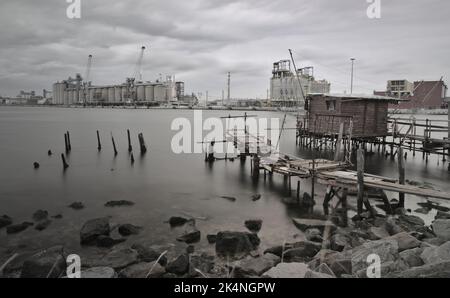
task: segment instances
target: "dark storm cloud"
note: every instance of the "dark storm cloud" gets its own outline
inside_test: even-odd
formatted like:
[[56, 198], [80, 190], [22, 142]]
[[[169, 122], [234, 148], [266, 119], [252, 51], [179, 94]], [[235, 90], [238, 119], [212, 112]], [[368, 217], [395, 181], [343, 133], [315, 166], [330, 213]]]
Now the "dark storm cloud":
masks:
[[184, 80], [188, 91], [203, 92], [207, 90], [214, 96], [219, 96], [226, 85], [226, 72], [232, 71], [232, 95], [238, 97], [265, 97], [273, 61], [289, 58], [288, 48], [294, 49], [298, 66], [314, 65], [316, 76], [331, 81], [333, 91], [340, 92], [349, 89], [349, 57], [356, 57], [355, 89], [365, 93], [384, 88], [387, 79], [404, 78], [411, 80], [448, 78], [450, 65], [447, 53], [450, 43], [447, 32], [450, 22], [447, 16], [450, 4], [443, 0], [382, 0], [382, 19], [372, 20], [366, 16], [367, 0], [316, 1], [284, 0], [228, 0], [157, 1], [141, 0], [116, 1], [82, 0], [82, 19], [73, 21], [66, 17], [66, 0], [22, 1], [2, 0], [0, 4], [0, 94], [14, 95], [21, 89], [50, 89], [53, 82], [84, 71], [88, 54], [94, 54], [92, 77], [95, 84], [119, 83], [132, 74], [141, 44], [149, 47], [144, 60], [144, 80], [154, 80], [161, 75], [174, 74], [178, 80]]

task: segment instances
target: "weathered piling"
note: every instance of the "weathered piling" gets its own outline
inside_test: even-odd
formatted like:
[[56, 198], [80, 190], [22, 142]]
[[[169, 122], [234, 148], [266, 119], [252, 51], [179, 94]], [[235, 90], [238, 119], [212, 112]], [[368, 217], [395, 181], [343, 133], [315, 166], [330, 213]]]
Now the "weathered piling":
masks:
[[131, 139], [130, 133], [130, 130], [128, 129], [127, 129], [128, 145], [128, 150], [131, 154], [132, 150]]
[[97, 147], [98, 151], [101, 151], [102, 148], [100, 138], [99, 132], [97, 129], [96, 135], [97, 133], [97, 137], [98, 149]]
[[145, 143], [145, 139], [144, 138], [143, 133], [139, 133], [138, 137], [139, 141], [140, 149], [141, 154], [145, 154], [147, 152], [147, 148]]
[[118, 154], [117, 148], [116, 147], [115, 140], [112, 133], [111, 132], [111, 136], [113, 148], [115, 156], [119, 155]]
[[357, 152], [357, 176], [358, 180], [357, 187], [357, 208], [358, 214], [364, 213], [363, 212], [364, 189], [364, 162], [365, 164], [364, 155], [364, 150], [360, 148]]
[[135, 160], [133, 152], [132, 151], [130, 156], [131, 160], [131, 164], [134, 164], [135, 162]]
[[63, 154], [61, 154], [61, 156], [64, 170], [65, 168], [66, 170], [69, 166], [66, 161], [65, 155]]
[[69, 151], [68, 138], [66, 133], [64, 134], [65, 148], [65, 152], [68, 153]]
[[71, 143], [70, 134], [68, 130], [67, 132], [67, 136], [68, 148], [70, 152], [71, 150]]
[[[398, 151], [398, 160], [399, 180], [399, 184], [404, 185], [405, 183], [405, 165], [403, 153], [403, 149], [400, 145]], [[405, 205], [405, 194], [400, 192], [399, 193], [399, 207], [403, 208]]]

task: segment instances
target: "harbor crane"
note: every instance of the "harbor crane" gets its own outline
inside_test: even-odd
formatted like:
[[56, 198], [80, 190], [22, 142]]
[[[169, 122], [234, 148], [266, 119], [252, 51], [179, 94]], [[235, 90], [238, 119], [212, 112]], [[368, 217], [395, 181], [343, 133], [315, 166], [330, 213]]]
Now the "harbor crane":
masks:
[[91, 55], [89, 55], [87, 64], [86, 71], [83, 83], [83, 103], [85, 107], [87, 104], [88, 87], [91, 85], [91, 81], [89, 81], [92, 64], [92, 60], [93, 56]]
[[135, 92], [135, 83], [140, 82], [138, 83], [142, 83], [142, 65], [144, 54], [146, 47], [142, 45], [141, 50], [136, 65], [135, 70], [132, 77], [126, 78], [127, 91], [126, 102], [131, 103], [135, 102], [136, 95]]

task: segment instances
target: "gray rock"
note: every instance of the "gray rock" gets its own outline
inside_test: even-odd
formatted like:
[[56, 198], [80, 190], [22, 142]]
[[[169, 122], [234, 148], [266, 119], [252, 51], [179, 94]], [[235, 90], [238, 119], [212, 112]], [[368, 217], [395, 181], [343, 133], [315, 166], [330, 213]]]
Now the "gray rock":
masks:
[[420, 241], [406, 232], [402, 232], [392, 236], [386, 239], [392, 239], [397, 241], [398, 242], [398, 246], [399, 252], [406, 250], [415, 248], [420, 246], [421, 245], [421, 241]]
[[296, 227], [302, 231], [306, 231], [308, 229], [315, 228], [313, 229], [318, 229], [323, 233], [326, 227], [330, 232], [331, 233], [335, 231], [337, 227], [331, 221], [327, 221], [314, 219], [306, 219], [292, 218], [293, 222]]
[[123, 248], [119, 249], [115, 249], [111, 251], [100, 260], [98, 266], [108, 266], [113, 268], [117, 270], [122, 269], [138, 262], [138, 253], [136, 250], [129, 248]]
[[388, 217], [386, 220], [385, 224], [385, 228], [387, 232], [391, 235], [394, 235], [400, 233], [404, 231], [404, 229], [398, 225], [396, 219], [393, 217]]
[[70, 205], [68, 207], [75, 210], [80, 210], [85, 208], [84, 204], [81, 202], [75, 202]]
[[175, 259], [169, 262], [166, 267], [166, 271], [177, 275], [182, 275], [188, 272], [189, 268], [189, 256], [186, 254], [182, 254]]
[[425, 248], [420, 256], [424, 262], [426, 264], [430, 264], [439, 262], [450, 261], [450, 241], [445, 243], [438, 247], [429, 247]]
[[138, 235], [142, 229], [142, 227], [131, 225], [133, 224], [123, 224], [119, 226], [118, 229], [119, 234], [123, 236]]
[[12, 219], [8, 216], [6, 215], [4, 215], [0, 217], [0, 229], [10, 225], [13, 223]]
[[260, 194], [256, 194], [252, 196], [252, 201], [256, 201], [260, 200], [262, 196]]
[[101, 235], [99, 236], [98, 236], [96, 240], [96, 244], [98, 247], [109, 248], [110, 248], [120, 243], [122, 243], [126, 241], [126, 239], [114, 239], [109, 236]]
[[303, 241], [292, 244], [288, 247], [293, 247], [284, 251], [284, 255], [283, 256], [284, 260], [293, 262], [304, 261], [313, 257], [321, 250], [322, 246], [319, 244], [314, 242], [308, 241]]
[[305, 278], [305, 276], [310, 270], [307, 265], [308, 264], [302, 263], [281, 263], [274, 267], [272, 268], [263, 274], [262, 278]]
[[319, 229], [313, 228], [309, 229], [308, 228], [305, 232], [305, 236], [308, 241], [316, 242], [321, 243], [323, 242], [323, 238]]
[[199, 242], [201, 238], [201, 233], [195, 226], [191, 226], [187, 228], [182, 235], [177, 238], [177, 241], [184, 242], [188, 244]]
[[435, 233], [437, 237], [441, 238], [447, 241], [450, 241], [450, 219], [439, 219], [435, 221], [434, 221], [432, 225], [433, 232]]
[[385, 276], [388, 278], [450, 278], [450, 261], [446, 261], [444, 262], [428, 264], [423, 266], [411, 268], [410, 269], [395, 273]]
[[447, 241], [445, 240], [444, 239], [435, 237], [436, 238], [427, 238], [423, 240], [423, 242], [429, 244], [433, 246], [439, 246], [445, 243]]
[[368, 232], [369, 234], [370, 240], [378, 240], [386, 238], [390, 236], [390, 233], [383, 227], [371, 227]]
[[171, 217], [169, 220], [169, 222], [170, 226], [174, 227], [179, 226], [181, 226], [185, 224], [190, 220], [182, 217]]
[[216, 245], [216, 251], [217, 255], [225, 257], [237, 257], [239, 258], [245, 256], [258, 247], [260, 243], [260, 240], [256, 234], [249, 233], [245, 232], [236, 232], [226, 231], [224, 232], [220, 232], [217, 234]]
[[52, 222], [51, 220], [47, 219], [40, 221], [37, 225], [36, 223], [35, 229], [39, 231], [42, 231], [46, 229]]
[[420, 256], [424, 249], [420, 248], [413, 248], [415, 249], [411, 249], [405, 250], [399, 253], [400, 258], [410, 267], [416, 267], [424, 265], [424, 263], [421, 257]]
[[249, 220], [245, 221], [245, 225], [247, 228], [249, 230], [253, 232], [259, 232], [261, 229], [263, 221], [258, 219], [252, 219], [254, 220]]
[[446, 212], [438, 211], [436, 216], [435, 218], [436, 220], [441, 219], [450, 219], [450, 214]]
[[119, 272], [119, 277], [124, 278], [161, 278], [166, 272], [165, 268], [158, 263], [154, 262], [147, 263], [149, 262], [144, 262], [129, 266]]
[[322, 278], [326, 278], [328, 279], [333, 278], [337, 278], [333, 275], [331, 275], [323, 273], [311, 271], [307, 271], [304, 277], [305, 278], [311, 279]]
[[32, 256], [24, 261], [20, 277], [23, 278], [58, 278], [64, 274], [66, 270], [66, 259], [64, 255], [63, 247], [57, 246], [48, 249], [40, 252]]
[[329, 275], [327, 276], [335, 277], [335, 275], [333, 271], [331, 269], [326, 263], [323, 263], [319, 265], [314, 271], [322, 274]]
[[132, 206], [136, 203], [129, 201], [124, 200], [120, 200], [118, 201], [110, 201], [105, 204], [105, 207], [125, 207]]
[[84, 224], [81, 230], [80, 235], [81, 244], [90, 244], [96, 241], [98, 237], [99, 236], [103, 235], [105, 236], [109, 236], [110, 232], [109, 218], [104, 217], [106, 218], [102, 218], [94, 219], [89, 221]]
[[42, 221], [47, 219], [49, 214], [48, 215], [48, 211], [42, 210], [37, 210], [33, 215], [32, 217], [34, 221]]
[[400, 215], [398, 221], [399, 219], [399, 225], [404, 229], [408, 231], [413, 231], [417, 230], [417, 228], [423, 227], [425, 224], [424, 220], [417, 216], [411, 215]]
[[430, 213], [431, 209], [424, 207], [420, 208], [419, 208], [415, 210], [414, 211], [414, 212], [426, 215]]
[[234, 277], [241, 278], [256, 276], [260, 276], [271, 268], [279, 264], [281, 260], [278, 256], [271, 254], [266, 254], [261, 257], [256, 258], [248, 257], [242, 260], [237, 262], [234, 265]]
[[25, 230], [29, 227], [34, 225], [33, 223], [25, 222], [23, 223], [14, 225], [10, 225], [6, 227], [6, 230], [7, 234], [14, 234], [19, 233]]
[[359, 270], [366, 270], [369, 265], [367, 262], [367, 257], [370, 255], [375, 254], [379, 256], [382, 264], [391, 261], [397, 260], [398, 256], [398, 242], [395, 240], [389, 239], [391, 240], [381, 240], [364, 243], [364, 244], [352, 250], [351, 252], [352, 274], [356, 274]]
[[81, 271], [81, 278], [86, 279], [105, 279], [114, 278], [116, 277], [116, 273], [114, 269], [110, 267], [94, 267]]
[[141, 244], [134, 244], [133, 246], [132, 244], [132, 249], [136, 250], [138, 253], [138, 257], [141, 262], [151, 262], [156, 261], [160, 257], [159, 264], [160, 263], [164, 267], [167, 263], [167, 259], [165, 255], [164, 255], [160, 258], [164, 250], [160, 248], [156, 247], [147, 247]]
[[335, 251], [339, 251], [339, 252], [343, 251], [345, 247], [350, 246], [351, 246], [351, 239], [349, 236], [342, 233], [336, 233], [331, 237], [330, 242], [330, 248]]
[[213, 269], [215, 264], [214, 261], [214, 256], [206, 255], [208, 254], [204, 253], [199, 255], [198, 254], [194, 254], [190, 255], [189, 273], [189, 277], [203, 277], [208, 276], [209, 272]]

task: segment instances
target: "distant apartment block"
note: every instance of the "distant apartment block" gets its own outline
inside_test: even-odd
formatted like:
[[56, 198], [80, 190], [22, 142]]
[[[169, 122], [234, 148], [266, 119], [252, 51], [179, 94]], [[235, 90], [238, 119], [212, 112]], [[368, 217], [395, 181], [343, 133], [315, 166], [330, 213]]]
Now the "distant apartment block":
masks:
[[447, 93], [448, 88], [444, 81], [416, 81], [412, 84], [406, 80], [390, 80], [387, 84], [387, 91], [374, 91], [374, 95], [379, 95], [397, 97], [408, 100], [399, 103], [399, 105], [394, 105], [390, 108], [403, 109], [435, 109], [446, 108], [448, 104], [446, 101]]

